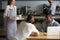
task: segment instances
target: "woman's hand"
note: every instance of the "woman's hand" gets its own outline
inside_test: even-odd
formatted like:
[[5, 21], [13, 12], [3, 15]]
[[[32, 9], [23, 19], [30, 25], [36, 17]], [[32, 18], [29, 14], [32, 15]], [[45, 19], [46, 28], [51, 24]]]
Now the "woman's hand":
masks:
[[15, 17], [8, 17], [8, 21], [12, 21], [15, 20]]

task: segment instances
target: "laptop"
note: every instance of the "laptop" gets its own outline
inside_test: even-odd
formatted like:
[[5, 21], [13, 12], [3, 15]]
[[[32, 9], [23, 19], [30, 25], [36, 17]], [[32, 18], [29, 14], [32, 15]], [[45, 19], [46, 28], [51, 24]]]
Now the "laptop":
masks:
[[59, 28], [60, 30], [60, 26], [48, 26], [47, 29], [47, 35], [59, 35], [60, 33], [58, 32], [60, 32]]

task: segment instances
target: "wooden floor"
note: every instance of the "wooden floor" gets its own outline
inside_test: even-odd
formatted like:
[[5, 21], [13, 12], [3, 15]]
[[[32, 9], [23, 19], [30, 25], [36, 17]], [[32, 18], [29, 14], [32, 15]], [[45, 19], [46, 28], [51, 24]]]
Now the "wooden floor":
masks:
[[6, 40], [6, 38], [0, 38], [0, 40]]
[[6, 33], [4, 29], [4, 27], [0, 27], [0, 40], [6, 40], [6, 34], [4, 33]]

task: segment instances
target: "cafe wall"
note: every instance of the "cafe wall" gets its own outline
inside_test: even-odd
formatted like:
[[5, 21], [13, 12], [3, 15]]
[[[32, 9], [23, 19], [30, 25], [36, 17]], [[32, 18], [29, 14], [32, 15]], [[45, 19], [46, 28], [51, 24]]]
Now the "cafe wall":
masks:
[[[48, 4], [48, 2], [46, 1], [16, 1], [16, 4], [17, 8], [21, 8], [23, 6], [30, 6], [33, 11], [36, 10], [40, 9], [39, 10], [41, 14], [43, 10], [42, 4], [43, 5], [44, 4]], [[2, 9], [5, 9], [7, 4], [7, 1], [2, 1]], [[60, 1], [54, 1], [53, 3], [56, 5], [60, 4]]]

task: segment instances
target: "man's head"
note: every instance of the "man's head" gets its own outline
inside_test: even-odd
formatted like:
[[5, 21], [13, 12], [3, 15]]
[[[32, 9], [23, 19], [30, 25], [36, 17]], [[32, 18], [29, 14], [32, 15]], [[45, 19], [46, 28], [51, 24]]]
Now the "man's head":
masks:
[[52, 15], [48, 14], [50, 15], [46, 15], [45, 18], [45, 19], [47, 22], [51, 22], [53, 18], [52, 19]]
[[53, 0], [48, 0], [49, 3], [52, 3]]
[[33, 23], [34, 21], [34, 17], [31, 13], [29, 16], [28, 14], [27, 21], [28, 22]]

